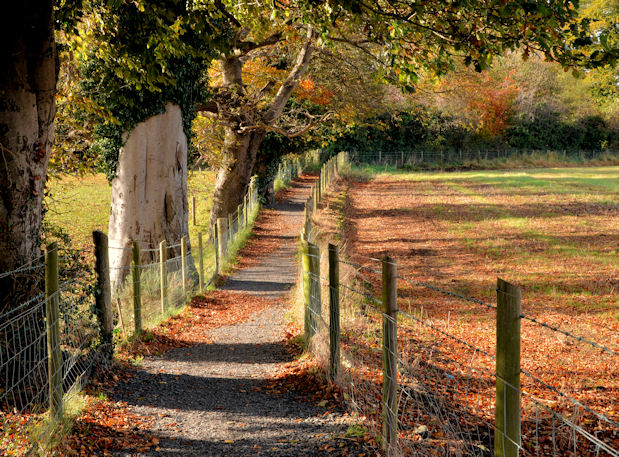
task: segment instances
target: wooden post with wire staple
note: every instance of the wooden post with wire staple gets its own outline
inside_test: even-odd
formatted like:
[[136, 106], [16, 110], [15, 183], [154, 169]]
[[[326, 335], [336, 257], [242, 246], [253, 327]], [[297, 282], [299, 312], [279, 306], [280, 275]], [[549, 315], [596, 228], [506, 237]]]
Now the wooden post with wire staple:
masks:
[[308, 243], [308, 252], [310, 271], [310, 330], [309, 335], [311, 339], [316, 334], [321, 314], [321, 298], [320, 275], [320, 254], [319, 247], [312, 243]]
[[192, 196], [192, 220], [194, 227], [196, 224], [196, 200], [195, 196], [196, 195]]
[[142, 334], [142, 311], [141, 288], [140, 252], [139, 241], [134, 240], [132, 244], [132, 267], [133, 289], [134, 320], [134, 335], [138, 337]]
[[96, 313], [99, 323], [101, 340], [104, 356], [107, 361], [111, 361], [113, 356], [113, 317], [111, 297], [111, 287], [109, 271], [109, 262], [108, 239], [107, 235], [100, 231], [93, 231], [93, 239], [95, 255], [95, 279], [96, 283], [94, 292]]
[[198, 232], [198, 243], [199, 265], [199, 290], [201, 294], [203, 292], [204, 284], [204, 270], [203, 247], [203, 236], [202, 232]]
[[315, 183], [314, 186], [312, 188], [312, 194], [311, 192], [312, 198], [312, 212], [316, 212], [317, 211], [318, 197], [317, 186]]
[[385, 254], [382, 260], [382, 278], [383, 326], [383, 349], [382, 353], [383, 371], [382, 406], [383, 430], [383, 439], [384, 449], [388, 457], [394, 457], [398, 455], [397, 426], [397, 415], [398, 409], [397, 396], [398, 392], [397, 369], [397, 267], [394, 259]]
[[167, 258], [167, 250], [166, 241], [162, 240], [159, 245], [160, 255], [160, 280], [161, 302], [161, 315], [164, 317], [167, 306], [167, 270], [166, 266]]
[[233, 223], [233, 218], [232, 213], [229, 213], [227, 217], [227, 232], [228, 236], [226, 237], [227, 239], [228, 244], [229, 243], [233, 242], [234, 235], [235, 235]]
[[217, 224], [216, 231], [217, 229], [217, 244], [216, 248], [218, 251], [219, 263], [220, 268], [227, 257], [227, 238], [226, 234], [227, 230], [227, 218], [217, 218], [216, 224]]
[[188, 291], [187, 286], [187, 235], [184, 235], [181, 239], [181, 271], [183, 296], [186, 300]]
[[215, 224], [215, 226], [213, 230], [213, 243], [215, 254], [215, 276], [219, 275], [220, 263], [219, 241], [218, 228], [218, 224]]
[[494, 453], [495, 457], [518, 457], [521, 440], [520, 380], [521, 336], [520, 332], [521, 298], [521, 289], [499, 278], [497, 278], [497, 285], [496, 380], [496, 399], [495, 422]]
[[47, 341], [48, 363], [49, 396], [50, 416], [55, 423], [62, 418], [63, 402], [62, 369], [62, 358], [60, 345], [59, 306], [58, 263], [58, 250], [56, 242], [50, 244], [46, 247], [45, 258], [45, 276], [46, 314], [46, 331]]
[[331, 380], [335, 381], [339, 375], [340, 367], [340, 308], [339, 285], [339, 251], [337, 245], [328, 244], [329, 262], [329, 317], [330, 351], [329, 375]]
[[309, 242], [304, 241], [302, 244], [302, 251], [301, 256], [304, 305], [304, 342], [306, 350], [309, 349], [310, 343], [310, 317], [311, 295], [311, 284], [309, 246]]

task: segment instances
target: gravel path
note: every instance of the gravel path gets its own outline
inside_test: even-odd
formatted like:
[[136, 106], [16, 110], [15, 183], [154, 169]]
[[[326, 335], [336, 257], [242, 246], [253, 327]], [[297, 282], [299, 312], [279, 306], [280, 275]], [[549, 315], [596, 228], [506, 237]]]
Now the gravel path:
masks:
[[119, 385], [115, 392], [115, 400], [128, 402], [136, 413], [156, 418], [151, 431], [160, 439], [159, 448], [140, 455], [157, 456], [241, 456], [252, 455], [275, 456], [334, 456], [324, 449], [334, 436], [341, 435], [349, 425], [347, 417], [336, 413], [325, 414], [325, 409], [299, 399], [293, 391], [279, 398], [262, 390], [265, 378], [276, 370], [278, 364], [291, 360], [282, 343], [284, 315], [287, 309], [283, 299], [295, 280], [297, 272], [296, 248], [303, 215], [303, 203], [309, 194], [309, 181], [296, 182], [286, 202], [277, 202], [274, 208], [282, 222], [280, 233], [267, 234], [281, 239], [276, 250], [254, 265], [239, 271], [229, 278], [223, 288], [255, 294], [274, 300], [272, 306], [253, 315], [243, 324], [218, 328], [209, 334], [213, 344], [202, 344], [187, 348], [175, 349], [162, 356], [146, 359], [130, 383]]

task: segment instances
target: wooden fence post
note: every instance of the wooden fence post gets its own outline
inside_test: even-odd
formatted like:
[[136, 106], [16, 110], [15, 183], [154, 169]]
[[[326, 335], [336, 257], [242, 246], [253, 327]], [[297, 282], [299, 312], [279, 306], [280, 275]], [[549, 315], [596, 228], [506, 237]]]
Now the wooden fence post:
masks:
[[382, 260], [382, 283], [383, 289], [382, 293], [383, 309], [383, 349], [382, 353], [383, 373], [382, 406], [384, 449], [388, 457], [398, 456], [397, 427], [397, 415], [398, 411], [397, 396], [398, 392], [397, 371], [397, 269], [395, 261], [386, 254]]
[[317, 331], [319, 321], [318, 317], [321, 316], [321, 299], [320, 276], [320, 252], [318, 246], [308, 242], [308, 254], [310, 266], [310, 324], [310, 331], [309, 333], [310, 339], [314, 336]]
[[214, 234], [213, 243], [215, 254], [215, 276], [217, 276], [219, 272], [220, 266], [220, 252], [219, 243], [218, 224], [215, 224], [214, 230]]
[[317, 210], [318, 199], [317, 195], [318, 195], [317, 189], [317, 185], [315, 183], [314, 186], [312, 188], [312, 194], [311, 192], [312, 198], [312, 212], [316, 212]]
[[310, 345], [310, 316], [311, 294], [311, 276], [309, 250], [309, 242], [302, 242], [302, 249], [301, 259], [302, 265], [302, 272], [304, 304], [304, 341], [306, 350], [308, 350]]
[[332, 381], [335, 381], [338, 376], [340, 369], [340, 308], [339, 285], [339, 254], [337, 245], [328, 244], [329, 258], [329, 308], [330, 352], [329, 375]]
[[244, 197], [243, 207], [244, 225], [246, 228], [248, 225], [248, 198], [247, 193]]
[[167, 307], [167, 270], [166, 266], [167, 258], [167, 252], [166, 241], [162, 240], [159, 245], [160, 255], [160, 279], [161, 301], [161, 313], [163, 317], [165, 315], [165, 311]]
[[233, 242], [233, 240], [235, 233], [234, 229], [232, 213], [229, 213], [227, 217], [227, 226], [228, 230], [227, 231], [228, 235], [227, 238], [227, 242], [229, 243]]
[[237, 225], [239, 233], [243, 228], [242, 223], [243, 218], [242, 217], [242, 206], [240, 203], [237, 207]]
[[109, 271], [109, 262], [108, 239], [107, 235], [100, 231], [93, 231], [93, 239], [95, 254], [95, 304], [97, 316], [99, 323], [101, 340], [103, 347], [103, 354], [107, 361], [111, 361], [113, 354], [113, 317], [111, 301], [111, 287]]
[[58, 254], [57, 245], [55, 242], [50, 244], [46, 247], [45, 268], [46, 318], [46, 327], [48, 362], [49, 400], [51, 418], [55, 421], [59, 421], [62, 416], [63, 405], [62, 372], [62, 357], [60, 345], [59, 310], [60, 294], [58, 284]]
[[196, 201], [195, 196], [192, 196], [192, 218], [193, 224], [195, 227], [196, 223]]
[[134, 334], [137, 338], [142, 334], [142, 311], [141, 288], [140, 252], [139, 241], [133, 241], [132, 246], [132, 254], [133, 258], [132, 265], [133, 289], [134, 319]]
[[198, 243], [199, 265], [199, 290], [201, 294], [203, 292], [204, 282], [204, 272], [203, 249], [203, 236], [202, 232], [198, 232]]
[[497, 278], [497, 285], [496, 380], [496, 399], [495, 422], [494, 453], [495, 457], [518, 457], [521, 438], [520, 384], [520, 368], [521, 346], [520, 324], [521, 306], [521, 292], [519, 288], [499, 278]]
[[305, 202], [305, 218], [303, 226], [303, 232], [305, 241], [311, 241], [312, 221], [307, 206], [309, 202]]
[[226, 234], [227, 230], [227, 218], [217, 218], [217, 230], [218, 242], [216, 247], [218, 251], [219, 257], [219, 262], [221, 268], [227, 256], [227, 238]]
[[187, 253], [187, 237], [186, 235], [181, 238], [181, 274], [182, 282], [183, 296], [186, 300], [188, 291], [187, 288], [187, 261], [186, 257]]

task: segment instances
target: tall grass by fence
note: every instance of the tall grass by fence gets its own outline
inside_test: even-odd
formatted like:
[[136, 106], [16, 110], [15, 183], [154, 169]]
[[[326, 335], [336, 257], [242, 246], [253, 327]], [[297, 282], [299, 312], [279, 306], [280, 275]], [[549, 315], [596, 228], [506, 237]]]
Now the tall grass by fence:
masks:
[[[581, 392], [570, 390], [524, 368], [521, 361], [521, 325], [525, 323], [540, 332], [535, 338], [567, 338], [581, 357], [603, 357], [611, 368], [619, 366], [619, 351], [612, 345], [544, 322], [541, 318], [523, 313], [520, 307], [521, 293], [520, 288], [498, 279], [495, 303], [489, 303], [416, 280], [413, 275], [396, 271], [397, 258], [366, 259], [363, 265], [340, 259], [336, 246], [330, 246], [328, 260], [311, 241], [317, 238], [310, 219], [322, 194], [313, 195], [306, 204], [307, 219], [302, 234], [302, 256], [306, 347], [318, 357], [331, 377], [341, 388], [361, 423], [386, 455], [451, 456], [584, 456], [619, 456], [617, 398], [607, 398], [608, 407], [586, 403]], [[407, 296], [421, 294], [422, 289], [464, 303], [481, 313], [479, 325], [493, 325], [497, 340], [494, 347], [482, 347], [474, 335], [457, 333], [458, 322], [438, 322], [425, 312], [423, 306], [413, 307]], [[337, 173], [340, 161], [336, 160], [330, 165], [326, 164], [320, 177], [329, 183], [329, 173]]]
[[[16, 276], [23, 277], [40, 289], [32, 298], [0, 314], [0, 450], [2, 455], [46, 454], [61, 432], [66, 404], [96, 370], [107, 369], [113, 353], [113, 331], [129, 338], [136, 336], [182, 308], [189, 298], [210, 286], [227, 265], [249, 233], [260, 208], [260, 198], [254, 177], [238, 209], [218, 223], [219, 230], [208, 241], [201, 233], [191, 250], [186, 237], [173, 243], [163, 239], [157, 247], [145, 247], [132, 240], [124, 246], [109, 246], [106, 234], [93, 232], [93, 246], [80, 251], [60, 252], [55, 244], [49, 246], [44, 256], [13, 271], [0, 273], [0, 277]], [[130, 250], [132, 265], [122, 267], [124, 280], [112, 291], [108, 256], [110, 250]], [[309, 153], [301, 160], [285, 160], [280, 167], [280, 181], [285, 185], [300, 174], [304, 166], [313, 163], [315, 154]], [[89, 267], [83, 254], [95, 251], [95, 266]], [[153, 261], [141, 262], [145, 251]], [[80, 259], [81, 269], [75, 267], [75, 259]]]
[[368, 151], [356, 151], [349, 154], [351, 162], [358, 164], [415, 168], [438, 168], [448, 166], [467, 166], [486, 163], [493, 161], [517, 161], [530, 164], [550, 162], [567, 162], [582, 163], [594, 160], [619, 160], [619, 151], [610, 150], [582, 151], [547, 151], [499, 149], [495, 150], [486, 149], [482, 150], [448, 150], [444, 151], [436, 150]]

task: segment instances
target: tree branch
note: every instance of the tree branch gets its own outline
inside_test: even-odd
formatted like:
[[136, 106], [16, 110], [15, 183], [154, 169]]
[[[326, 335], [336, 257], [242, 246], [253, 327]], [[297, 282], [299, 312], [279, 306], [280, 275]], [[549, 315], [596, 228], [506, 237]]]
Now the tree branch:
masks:
[[285, 81], [283, 82], [270, 106], [265, 113], [263, 117], [264, 124], [269, 125], [274, 123], [281, 115], [284, 109], [286, 103], [298, 85], [308, 66], [311, 59], [313, 48], [313, 44], [316, 33], [311, 25], [308, 29], [306, 40], [297, 57], [297, 61]]
[[289, 139], [301, 136], [303, 135], [313, 128], [332, 117], [334, 113], [329, 112], [322, 115], [319, 119], [311, 118], [309, 123], [305, 126], [299, 130], [292, 132], [283, 128], [272, 125], [263, 124], [257, 125], [245, 126], [240, 129], [242, 132], [246, 132], [254, 130], [261, 130], [270, 131], [284, 136]]
[[267, 46], [273, 45], [277, 43], [282, 39], [283, 35], [282, 31], [277, 31], [270, 35], [260, 42], [245, 41], [241, 41], [237, 44], [239, 48], [244, 55], [254, 50]]

